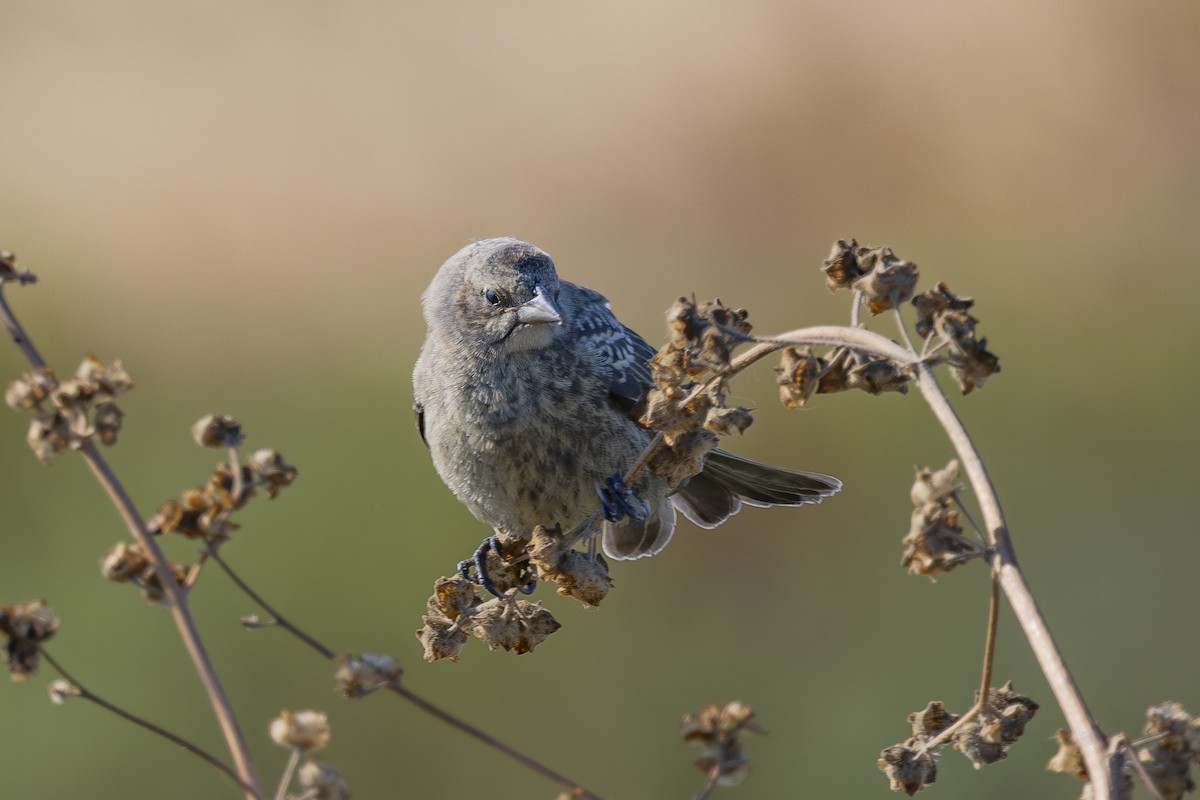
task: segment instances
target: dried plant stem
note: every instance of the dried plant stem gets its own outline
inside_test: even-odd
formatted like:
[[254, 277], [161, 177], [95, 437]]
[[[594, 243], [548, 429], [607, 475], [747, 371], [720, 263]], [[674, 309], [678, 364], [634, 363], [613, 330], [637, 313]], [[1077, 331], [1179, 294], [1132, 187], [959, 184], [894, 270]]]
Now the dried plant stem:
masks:
[[1113, 782], [1119, 786], [1120, 774], [1124, 762], [1127, 762], [1156, 800], [1166, 800], [1160, 789], [1139, 759], [1134, 747], [1123, 732], [1110, 737], [1109, 749], [1114, 758], [1113, 767]]
[[1105, 737], [1096, 724], [1052, 636], [1017, 560], [997, 496], [981, 457], [927, 365], [919, 364], [916, 368], [918, 386], [930, 407], [947, 433], [962, 463], [981, 509], [992, 548], [987, 557], [995, 577], [1004, 592], [1061, 709], [1083, 758], [1097, 798], [1116, 798], [1121, 786], [1111, 783]]
[[168, 562], [152, 536], [148, 532], [143, 520], [122, 486], [92, 441], [82, 440], [79, 450], [84, 459], [114, 503], [134, 537], [150, 558], [157, 572], [162, 578], [159, 582], [178, 631], [204, 687], [234, 760], [235, 766], [244, 783], [253, 788], [248, 794], [255, 798], [263, 797], [259, 782], [245, 739], [190, 612], [186, 595], [171, 577], [173, 573]]
[[759, 337], [758, 343], [734, 359], [733, 370], [740, 370], [782, 347], [795, 346], [843, 346], [880, 355], [913, 370], [919, 390], [953, 445], [980, 506], [990, 549], [987, 556], [994, 578], [1004, 592], [1079, 747], [1097, 798], [1117, 798], [1120, 786], [1112, 781], [1109, 768], [1112, 764], [1105, 737], [1096, 724], [1052, 636], [1016, 558], [996, 492], [978, 450], [937, 382], [929, 365], [901, 346], [883, 336], [863, 329], [834, 326], [814, 326], [767, 338]]
[[[171, 577], [174, 573], [124, 488], [90, 438], [83, 438], [78, 441], [78, 450], [111, 500], [135, 539], [150, 559], [159, 577], [165, 599], [177, 628], [207, 694], [233, 759], [237, 772], [250, 798], [262, 798], [262, 791], [245, 740], [235, 718], [232, 707], [220, 683], [188, 608], [186, 595]], [[13, 315], [4, 299], [3, 287], [0, 283], [0, 319], [33, 368], [40, 372], [47, 372], [46, 364]]]
[[286, 800], [288, 789], [291, 783], [293, 776], [301, 758], [302, 752], [299, 748], [293, 748], [288, 761], [281, 775], [280, 781], [275, 794], [275, 800]]
[[[401, 685], [393, 684], [386, 687], [391, 691], [437, 719], [516, 761], [524, 766], [566, 789], [573, 797], [582, 800], [600, 800], [598, 796], [575, 782], [468, 723], [453, 715]], [[285, 629], [328, 660], [337, 658], [336, 653], [287, 619], [241, 578], [215, 549], [209, 548], [209, 555], [245, 594], [280, 626]]]
[[980, 714], [986, 712], [989, 706], [988, 697], [993, 668], [995, 646], [998, 624], [999, 598], [999, 586], [993, 575], [989, 603], [987, 630], [986, 634], [980, 688], [973, 706], [953, 723], [923, 745], [924, 752], [932, 751], [946, 742], [961, 728]]
[[693, 796], [693, 800], [707, 800], [713, 790], [716, 786], [720, 775], [720, 765], [716, 764], [709, 770], [705, 785]]
[[94, 703], [108, 711], [181, 747], [199, 757], [226, 775], [249, 793], [254, 791], [232, 768], [199, 746], [161, 727], [98, 696], [84, 685], [43, 648], [39, 648], [41, 656], [57, 673], [77, 690], [80, 698]]
[[235, 585], [272, 618], [274, 624], [288, 631], [328, 660], [333, 660], [337, 654], [309, 635], [302, 629], [292, 623], [282, 615], [240, 577], [220, 554], [214, 546], [210, 543], [206, 552], [222, 569]]
[[454, 716], [403, 686], [395, 685], [387, 687], [393, 692], [434, 717], [500, 752], [566, 789], [573, 797], [582, 800], [600, 800], [599, 796], [566, 777], [562, 775], [475, 727]]
[[999, 584], [994, 573], [990, 581], [990, 592], [988, 618], [981, 682], [979, 694], [976, 700], [976, 705], [981, 711], [986, 710], [989, 702], [988, 697], [992, 675], [999, 614]]
[[934, 751], [946, 742], [964, 726], [981, 713], [981, 707], [976, 703], [949, 726], [941, 731], [938, 735], [931, 739], [922, 743], [923, 752]]
[[45, 370], [46, 364], [32, 343], [24, 334], [7, 304], [4, 292], [4, 283], [0, 281], [0, 319], [13, 341], [21, 351], [34, 370], [39, 372]]

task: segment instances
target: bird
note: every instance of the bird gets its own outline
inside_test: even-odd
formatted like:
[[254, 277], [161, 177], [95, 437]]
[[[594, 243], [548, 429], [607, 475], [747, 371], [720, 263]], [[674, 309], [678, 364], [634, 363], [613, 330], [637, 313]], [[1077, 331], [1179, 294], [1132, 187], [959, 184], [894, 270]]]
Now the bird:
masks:
[[[593, 520], [605, 554], [613, 560], [632, 560], [659, 554], [672, 538], [679, 513], [702, 529], [715, 528], [745, 506], [798, 506], [817, 502], [841, 490], [841, 481], [828, 475], [769, 466], [715, 448], [707, 453], [701, 472], [671, 488], [666, 479], [645, 472], [626, 488], [619, 480], [651, 442], [654, 432], [638, 424], [636, 406], [652, 386], [650, 361], [656, 349], [615, 317], [607, 299], [596, 291], [559, 278], [553, 259], [540, 248], [514, 237], [472, 241], [444, 262], [421, 297], [427, 332], [413, 374], [414, 408], [418, 430], [444, 483], [474, 516], [498, 532], [529, 533], [537, 526], [569, 530]], [[596, 518], [602, 505], [606, 518]]]

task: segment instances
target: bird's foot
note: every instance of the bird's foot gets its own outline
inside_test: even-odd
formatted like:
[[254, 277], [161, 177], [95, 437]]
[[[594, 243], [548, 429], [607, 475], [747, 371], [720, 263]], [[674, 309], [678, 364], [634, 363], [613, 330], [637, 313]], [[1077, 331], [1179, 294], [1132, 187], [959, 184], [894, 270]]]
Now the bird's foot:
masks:
[[[462, 561], [458, 565], [458, 572], [463, 578], [481, 586], [491, 594], [497, 597], [503, 597], [505, 593], [496, 585], [487, 568], [488, 555], [494, 553], [501, 565], [510, 566], [511, 562], [504, 560], [500, 542], [495, 535], [486, 537], [470, 558]], [[511, 584], [507, 588], [514, 586], [523, 594], [530, 594], [536, 589], [537, 577], [526, 565], [517, 571], [524, 582], [512, 583], [507, 575], [500, 581], [505, 584]], [[474, 568], [474, 577], [470, 574]]]
[[638, 522], [644, 521], [650, 512], [649, 507], [641, 500], [635, 496], [633, 492], [625, 483], [623, 478], [619, 473], [606, 479], [603, 484], [597, 484], [596, 490], [604, 517], [610, 522], [616, 523], [626, 516]]

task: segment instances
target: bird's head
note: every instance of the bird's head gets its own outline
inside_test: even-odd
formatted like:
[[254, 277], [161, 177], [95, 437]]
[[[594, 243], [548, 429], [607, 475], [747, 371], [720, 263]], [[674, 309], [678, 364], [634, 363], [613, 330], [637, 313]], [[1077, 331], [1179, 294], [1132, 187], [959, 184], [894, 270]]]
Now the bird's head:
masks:
[[423, 296], [424, 312], [431, 334], [473, 345], [477, 344], [507, 352], [519, 352], [545, 347], [561, 332], [564, 319], [558, 300], [560, 284], [553, 262], [547, 253], [532, 245], [514, 238], [498, 238], [475, 242], [463, 248], [443, 264]]

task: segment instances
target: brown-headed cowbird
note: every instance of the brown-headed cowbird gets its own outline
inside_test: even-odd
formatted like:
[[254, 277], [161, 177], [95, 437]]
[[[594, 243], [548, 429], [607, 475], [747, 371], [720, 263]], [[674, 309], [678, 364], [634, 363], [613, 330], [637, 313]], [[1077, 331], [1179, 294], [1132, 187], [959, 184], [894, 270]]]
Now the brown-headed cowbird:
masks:
[[605, 482], [629, 470], [654, 435], [635, 421], [631, 411], [651, 383], [648, 362], [656, 350], [615, 318], [606, 299], [593, 290], [559, 279], [550, 256], [535, 246], [511, 237], [472, 242], [445, 262], [422, 297], [428, 332], [413, 374], [418, 425], [441, 479], [475, 516], [494, 528], [523, 534], [540, 525], [571, 530], [600, 508], [596, 487], [611, 505], [627, 510], [633, 518], [601, 521], [603, 550], [614, 559], [634, 559], [659, 553], [673, 536], [677, 510], [700, 527], [714, 528], [745, 505], [800, 505], [816, 502], [840, 489], [841, 482], [830, 476], [766, 466], [717, 449], [708, 452], [702, 471], [671, 491], [665, 479], [644, 473], [630, 488], [637, 500], [604, 489]]

